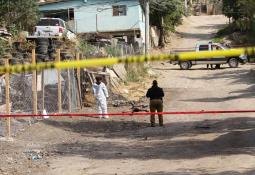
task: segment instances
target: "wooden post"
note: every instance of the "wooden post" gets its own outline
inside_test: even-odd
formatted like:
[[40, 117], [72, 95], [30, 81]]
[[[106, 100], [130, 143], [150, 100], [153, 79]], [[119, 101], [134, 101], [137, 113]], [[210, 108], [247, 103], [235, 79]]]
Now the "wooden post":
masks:
[[44, 81], [45, 81], [44, 78], [45, 80], [44, 74], [44, 70], [42, 70], [42, 110], [46, 109], [45, 108], [45, 94]]
[[71, 113], [72, 112], [71, 97], [71, 90], [70, 75], [70, 70], [69, 69], [67, 70], [68, 76], [67, 74], [68, 81], [67, 79], [68, 83], [67, 81], [68, 85], [68, 112]]
[[[57, 71], [58, 81], [58, 112], [61, 113], [62, 113], [62, 92], [61, 77], [61, 70], [58, 69]], [[60, 54], [60, 49], [57, 49], [57, 56], [56, 61], [59, 62], [61, 61]]]
[[[5, 96], [6, 94], [6, 114], [9, 115], [10, 115], [11, 112], [10, 107], [10, 75], [11, 74], [7, 73], [5, 75], [5, 82], [6, 86], [5, 84], [6, 89], [5, 94], [6, 92]], [[7, 132], [7, 138], [10, 138], [11, 136], [11, 119], [9, 116], [6, 121], [7, 123], [6, 122], [7, 126], [6, 130]], [[9, 66], [9, 59], [6, 59], [5, 62], [5, 66]]]
[[[80, 109], [82, 109], [81, 94], [81, 73], [80, 68], [77, 68], [77, 74], [78, 84], [79, 98], [79, 105]], [[76, 60], [79, 61], [80, 59], [80, 57], [79, 52], [76, 52]]]
[[68, 23], [70, 20], [70, 9], [68, 7]]
[[123, 54], [124, 50], [123, 52], [124, 48], [123, 50], [123, 45], [121, 45], [121, 58], [125, 57], [124, 56], [124, 52]]
[[[34, 70], [32, 76], [32, 84], [33, 100], [33, 114], [38, 114], [37, 101], [37, 74], [36, 70]], [[32, 64], [36, 64], [35, 49], [32, 49]]]
[[96, 14], [96, 31], [98, 34], [98, 14]]

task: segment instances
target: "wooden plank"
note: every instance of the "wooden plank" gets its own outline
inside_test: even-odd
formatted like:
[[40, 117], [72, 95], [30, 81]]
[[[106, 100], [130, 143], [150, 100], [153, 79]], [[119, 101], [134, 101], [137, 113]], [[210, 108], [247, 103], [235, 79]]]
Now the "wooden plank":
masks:
[[[79, 105], [80, 109], [82, 109], [82, 105], [81, 94], [81, 69], [79, 68], [77, 68], [77, 72], [78, 86], [79, 95], [79, 99], [78, 102], [79, 100]], [[76, 60], [79, 61], [80, 60], [80, 56], [79, 52], [76, 52]]]
[[70, 75], [70, 71], [69, 68], [67, 71], [68, 75], [67, 77], [68, 81], [67, 79], [68, 83], [67, 81], [68, 85], [68, 112], [72, 112], [71, 97], [71, 90]]
[[[6, 113], [8, 116], [11, 112], [10, 107], [10, 74], [8, 73], [5, 74], [6, 91]], [[10, 138], [11, 136], [11, 119], [9, 116], [6, 121], [7, 126], [6, 131], [7, 129], [7, 137]], [[9, 59], [6, 59], [5, 62], [5, 66], [9, 66]]]
[[44, 74], [44, 70], [42, 70], [42, 109], [45, 110], [45, 93], [44, 80], [45, 79]]
[[[32, 76], [32, 84], [33, 100], [33, 112], [34, 114], [38, 114], [37, 101], [37, 73], [34, 69]], [[35, 49], [32, 49], [32, 64], [36, 64]]]
[[90, 74], [86, 71], [86, 76], [90, 77], [89, 78], [90, 84], [93, 85], [93, 80]]
[[[61, 70], [58, 69], [57, 71], [58, 83], [58, 112], [61, 113], [62, 113], [62, 92], [61, 77]], [[60, 62], [61, 60], [60, 53], [60, 49], [57, 49], [57, 53], [56, 62]]]
[[85, 71], [92, 74], [104, 75], [108, 76], [110, 74], [107, 72], [97, 72], [93, 71], [87, 70]]
[[127, 72], [125, 68], [124, 64], [115, 64], [117, 65], [113, 65], [113, 70], [121, 80], [125, 81], [126, 80]]

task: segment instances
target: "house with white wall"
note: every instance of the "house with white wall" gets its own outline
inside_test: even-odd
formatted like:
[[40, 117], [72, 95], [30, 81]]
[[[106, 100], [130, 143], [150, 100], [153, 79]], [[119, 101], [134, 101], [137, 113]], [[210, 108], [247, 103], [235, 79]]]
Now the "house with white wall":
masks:
[[145, 37], [145, 22], [144, 13], [141, 5], [139, 0], [54, 0], [56, 1], [44, 2], [39, 2], [39, 9], [42, 14], [47, 17], [58, 17], [63, 19], [69, 23], [72, 27], [75, 32], [79, 34], [98, 33], [106, 34], [110, 35], [114, 37], [118, 37], [125, 36], [129, 40], [139, 41], [140, 43], [144, 43]]

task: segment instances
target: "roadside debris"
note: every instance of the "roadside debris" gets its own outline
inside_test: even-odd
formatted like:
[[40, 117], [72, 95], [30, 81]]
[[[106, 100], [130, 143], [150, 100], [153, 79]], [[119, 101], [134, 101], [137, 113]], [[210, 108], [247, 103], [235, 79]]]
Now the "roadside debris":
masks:
[[116, 101], [112, 101], [112, 106], [114, 107], [127, 106], [129, 102], [125, 100], [114, 100]]
[[149, 111], [148, 106], [147, 104], [144, 104], [144, 101], [135, 101], [119, 100], [114, 100], [116, 101], [112, 101], [112, 106], [115, 107], [131, 106], [130, 109], [129, 113], [130, 112], [147, 112]]
[[49, 117], [45, 109], [44, 109], [42, 114], [45, 116], [42, 118], [47, 119], [49, 118]]
[[2, 27], [0, 27], [0, 37], [5, 37], [3, 38], [10, 37], [12, 36], [11, 33], [8, 32], [6, 28]]
[[130, 102], [130, 103], [132, 107], [131, 108], [132, 112], [148, 112], [149, 110], [148, 109], [148, 105], [142, 104], [137, 104], [133, 101]]
[[44, 155], [42, 151], [40, 150], [28, 150], [24, 152], [23, 152], [29, 160], [38, 160], [42, 159]]

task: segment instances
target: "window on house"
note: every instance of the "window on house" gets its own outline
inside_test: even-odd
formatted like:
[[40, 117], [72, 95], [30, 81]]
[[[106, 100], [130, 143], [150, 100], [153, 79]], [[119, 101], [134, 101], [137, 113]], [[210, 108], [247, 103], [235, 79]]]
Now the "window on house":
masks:
[[126, 16], [127, 14], [127, 6], [125, 5], [115, 5], [117, 6], [112, 6], [113, 10], [113, 16]]

